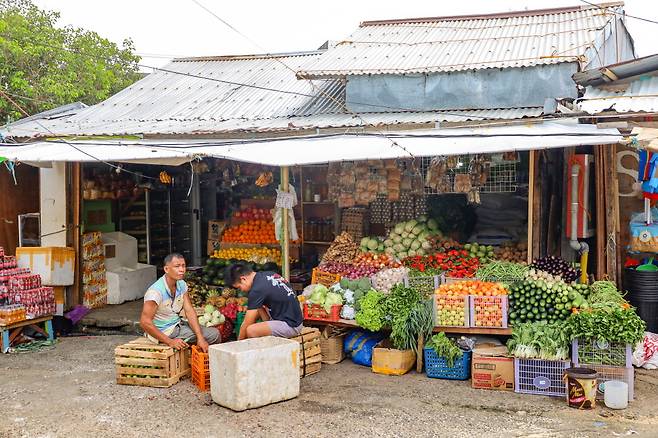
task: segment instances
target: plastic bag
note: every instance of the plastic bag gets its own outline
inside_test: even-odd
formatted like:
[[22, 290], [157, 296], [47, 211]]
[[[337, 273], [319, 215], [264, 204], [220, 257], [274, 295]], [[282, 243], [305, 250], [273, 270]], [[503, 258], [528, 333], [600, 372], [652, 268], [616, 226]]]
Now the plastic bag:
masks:
[[[297, 199], [296, 192], [293, 186], [289, 184], [289, 192], [283, 192], [277, 189], [277, 205], [281, 205], [286, 207], [285, 211], [288, 211], [288, 226], [290, 234], [290, 239], [294, 241], [299, 239], [294, 212], [292, 209], [297, 203]], [[281, 242], [283, 226], [283, 214], [284, 208], [276, 208], [274, 216], [275, 234], [276, 240]]]
[[639, 252], [658, 252], [658, 209], [654, 208], [651, 211], [652, 223], [647, 225], [645, 213], [636, 213], [631, 217], [630, 226], [631, 242], [630, 246], [632, 251]]
[[634, 366], [641, 367], [648, 369], [658, 369], [658, 335], [650, 332], [646, 332], [643, 341], [639, 342], [634, 349], [632, 361]]
[[352, 361], [356, 364], [370, 367], [372, 364], [372, 358], [373, 350], [378, 343], [385, 337], [378, 333], [359, 330], [356, 330], [349, 333], [344, 340], [344, 349], [345, 353], [351, 355]]

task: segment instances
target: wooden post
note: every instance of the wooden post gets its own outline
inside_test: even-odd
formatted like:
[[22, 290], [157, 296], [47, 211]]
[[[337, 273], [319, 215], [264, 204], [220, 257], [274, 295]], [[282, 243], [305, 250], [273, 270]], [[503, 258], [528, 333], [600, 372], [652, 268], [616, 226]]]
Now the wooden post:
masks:
[[528, 213], [527, 236], [527, 250], [528, 264], [532, 263], [533, 257], [533, 225], [534, 217], [533, 212], [533, 207], [535, 195], [534, 191], [535, 171], [535, 151], [531, 150], [529, 153], [529, 170], [528, 193]]
[[[290, 280], [290, 267], [289, 258], [290, 238], [288, 209], [282, 208], [282, 238], [281, 242], [282, 256], [282, 271], [283, 275], [286, 280]], [[289, 191], [289, 170], [288, 166], [281, 166], [281, 189], [284, 193]]]
[[[607, 239], [606, 226], [606, 209], [611, 207], [606, 205], [606, 200], [605, 196], [597, 196], [595, 201], [596, 205], [596, 244], [595, 253], [597, 269], [596, 274], [597, 279], [602, 279], [606, 272], [606, 243]], [[606, 188], [605, 179], [605, 163], [604, 150], [606, 146], [594, 146], [595, 187], [595, 193], [589, 195], [594, 196], [605, 193]]]
[[619, 215], [618, 184], [616, 166], [616, 145], [607, 145], [603, 147], [604, 188], [605, 212], [605, 229], [606, 273], [612, 282], [621, 281], [621, 271], [620, 262], [621, 258], [619, 236]]
[[71, 287], [70, 293], [65, 294], [65, 309], [83, 303], [83, 293], [81, 285], [82, 275], [82, 263], [81, 230], [82, 210], [81, 206], [82, 198], [82, 164], [78, 162], [72, 164], [71, 192], [72, 201], [72, 245], [75, 250], [74, 277], [74, 283]]

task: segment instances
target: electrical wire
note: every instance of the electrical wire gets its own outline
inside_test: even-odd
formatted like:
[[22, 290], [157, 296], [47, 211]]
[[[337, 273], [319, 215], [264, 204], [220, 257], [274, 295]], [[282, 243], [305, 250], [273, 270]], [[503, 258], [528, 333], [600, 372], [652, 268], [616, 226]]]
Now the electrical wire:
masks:
[[632, 18], [635, 19], [655, 24], [658, 24], [658, 21], [641, 17], [636, 16], [625, 13], [621, 13], [614, 10], [607, 10], [611, 8], [606, 8], [600, 5], [584, 0], [580, 0], [581, 2], [586, 4], [600, 9], [604, 11], [604, 13], [611, 13], [619, 16]]

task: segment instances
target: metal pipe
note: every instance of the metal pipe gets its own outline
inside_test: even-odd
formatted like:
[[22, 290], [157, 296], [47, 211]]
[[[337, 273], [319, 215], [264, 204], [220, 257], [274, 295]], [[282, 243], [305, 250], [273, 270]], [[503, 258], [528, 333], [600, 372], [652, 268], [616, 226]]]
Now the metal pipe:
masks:
[[578, 164], [573, 164], [571, 172], [571, 213], [570, 247], [574, 250], [580, 253], [581, 276], [580, 280], [582, 284], [587, 283], [587, 270], [589, 246], [586, 242], [578, 242], [578, 207], [579, 205], [578, 178], [581, 166]]

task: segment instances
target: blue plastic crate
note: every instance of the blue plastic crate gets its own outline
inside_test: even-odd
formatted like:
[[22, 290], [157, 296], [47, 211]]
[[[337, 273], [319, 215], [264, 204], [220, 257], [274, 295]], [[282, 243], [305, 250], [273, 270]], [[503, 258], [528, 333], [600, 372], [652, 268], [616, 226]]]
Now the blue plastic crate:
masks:
[[466, 380], [470, 378], [471, 366], [471, 351], [464, 352], [461, 358], [454, 361], [454, 367], [448, 367], [446, 359], [438, 356], [432, 348], [426, 347], [424, 350], [424, 358], [426, 373], [427, 376], [431, 378], [435, 378], [455, 380]]

